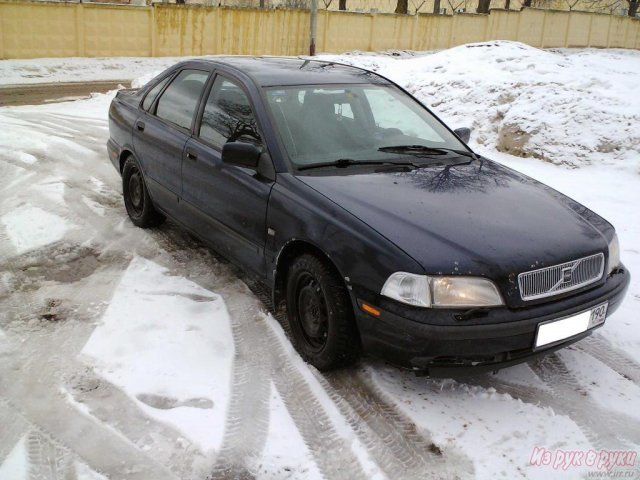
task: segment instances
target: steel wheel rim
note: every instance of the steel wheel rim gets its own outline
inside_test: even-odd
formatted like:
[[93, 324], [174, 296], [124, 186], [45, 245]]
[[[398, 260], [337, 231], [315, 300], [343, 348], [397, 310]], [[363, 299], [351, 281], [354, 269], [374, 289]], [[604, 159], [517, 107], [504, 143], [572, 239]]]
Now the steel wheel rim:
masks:
[[297, 316], [301, 331], [305, 341], [310, 348], [316, 352], [322, 350], [325, 346], [328, 335], [328, 311], [323, 291], [320, 285], [311, 274], [304, 272], [298, 279], [296, 287]]
[[129, 178], [128, 185], [129, 196], [131, 207], [134, 213], [138, 216], [142, 214], [144, 207], [144, 195], [142, 179], [141, 175], [138, 169], [135, 169], [132, 173]]

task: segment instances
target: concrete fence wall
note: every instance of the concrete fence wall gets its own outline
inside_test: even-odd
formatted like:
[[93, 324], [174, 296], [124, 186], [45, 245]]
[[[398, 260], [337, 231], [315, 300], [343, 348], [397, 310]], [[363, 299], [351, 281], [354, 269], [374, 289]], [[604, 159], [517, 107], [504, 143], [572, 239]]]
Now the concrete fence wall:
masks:
[[[151, 7], [118, 6], [114, 5], [0, 1], [0, 58], [22, 58], [88, 56], [171, 56], [212, 54], [299, 55], [308, 53], [309, 12], [304, 10], [280, 9], [209, 8], [189, 5], [155, 5]], [[339, 52], [354, 50], [410, 49], [417, 50], [443, 49], [466, 43], [499, 39], [520, 41], [536, 47], [611, 47], [640, 49], [640, 19], [590, 13], [527, 9], [520, 12], [493, 10], [490, 15], [457, 15], [453, 16], [372, 14], [321, 11], [318, 20], [318, 51]]]

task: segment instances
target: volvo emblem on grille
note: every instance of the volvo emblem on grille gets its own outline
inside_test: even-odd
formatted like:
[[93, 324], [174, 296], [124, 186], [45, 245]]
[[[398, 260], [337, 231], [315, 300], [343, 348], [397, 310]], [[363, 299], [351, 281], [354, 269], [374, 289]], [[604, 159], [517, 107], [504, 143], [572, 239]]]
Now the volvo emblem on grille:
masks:
[[571, 267], [567, 267], [562, 270], [562, 283], [566, 283], [571, 281], [572, 277], [573, 268]]

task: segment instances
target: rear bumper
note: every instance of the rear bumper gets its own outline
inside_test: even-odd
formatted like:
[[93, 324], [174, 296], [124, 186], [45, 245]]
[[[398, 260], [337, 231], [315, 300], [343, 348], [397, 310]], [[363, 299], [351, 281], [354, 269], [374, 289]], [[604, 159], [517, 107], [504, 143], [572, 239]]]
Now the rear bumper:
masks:
[[[498, 308], [465, 315], [465, 311], [423, 309], [417, 322], [415, 308], [393, 305], [385, 300], [373, 304], [382, 312], [379, 317], [372, 316], [357, 308], [356, 316], [364, 349], [370, 354], [381, 357], [393, 363], [436, 376], [475, 373], [484, 370], [495, 370], [526, 361], [537, 356], [549, 353], [590, 335], [593, 330], [586, 331], [548, 348], [534, 350], [535, 337], [538, 323], [561, 318], [579, 313], [606, 301], [609, 303], [607, 316], [616, 310], [624, 297], [630, 281], [630, 274], [622, 267], [598, 287], [575, 296], [522, 309]], [[407, 316], [401, 314], [404, 307], [411, 311]], [[364, 299], [369, 303], [373, 299]]]

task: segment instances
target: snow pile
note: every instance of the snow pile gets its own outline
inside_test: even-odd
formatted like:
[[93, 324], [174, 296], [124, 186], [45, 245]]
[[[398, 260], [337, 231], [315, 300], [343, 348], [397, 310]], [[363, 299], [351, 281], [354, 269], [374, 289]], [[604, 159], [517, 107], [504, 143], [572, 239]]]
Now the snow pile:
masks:
[[98, 373], [128, 393], [149, 416], [173, 425], [205, 451], [220, 448], [231, 383], [231, 368], [234, 352], [229, 316], [222, 298], [182, 277], [170, 276], [166, 269], [148, 260], [135, 258], [125, 273], [99, 326], [95, 330], [82, 352], [96, 368]]
[[538, 158], [549, 162], [574, 166], [591, 163], [637, 160], [640, 149], [640, 96], [633, 94], [640, 82], [640, 52], [620, 50], [541, 50], [516, 42], [499, 41], [466, 45], [424, 56], [397, 59], [378, 55], [322, 55], [323, 59], [369, 68], [388, 77], [405, 88], [437, 113], [453, 128], [466, 126], [473, 128], [472, 141], [490, 148], [517, 156]]

